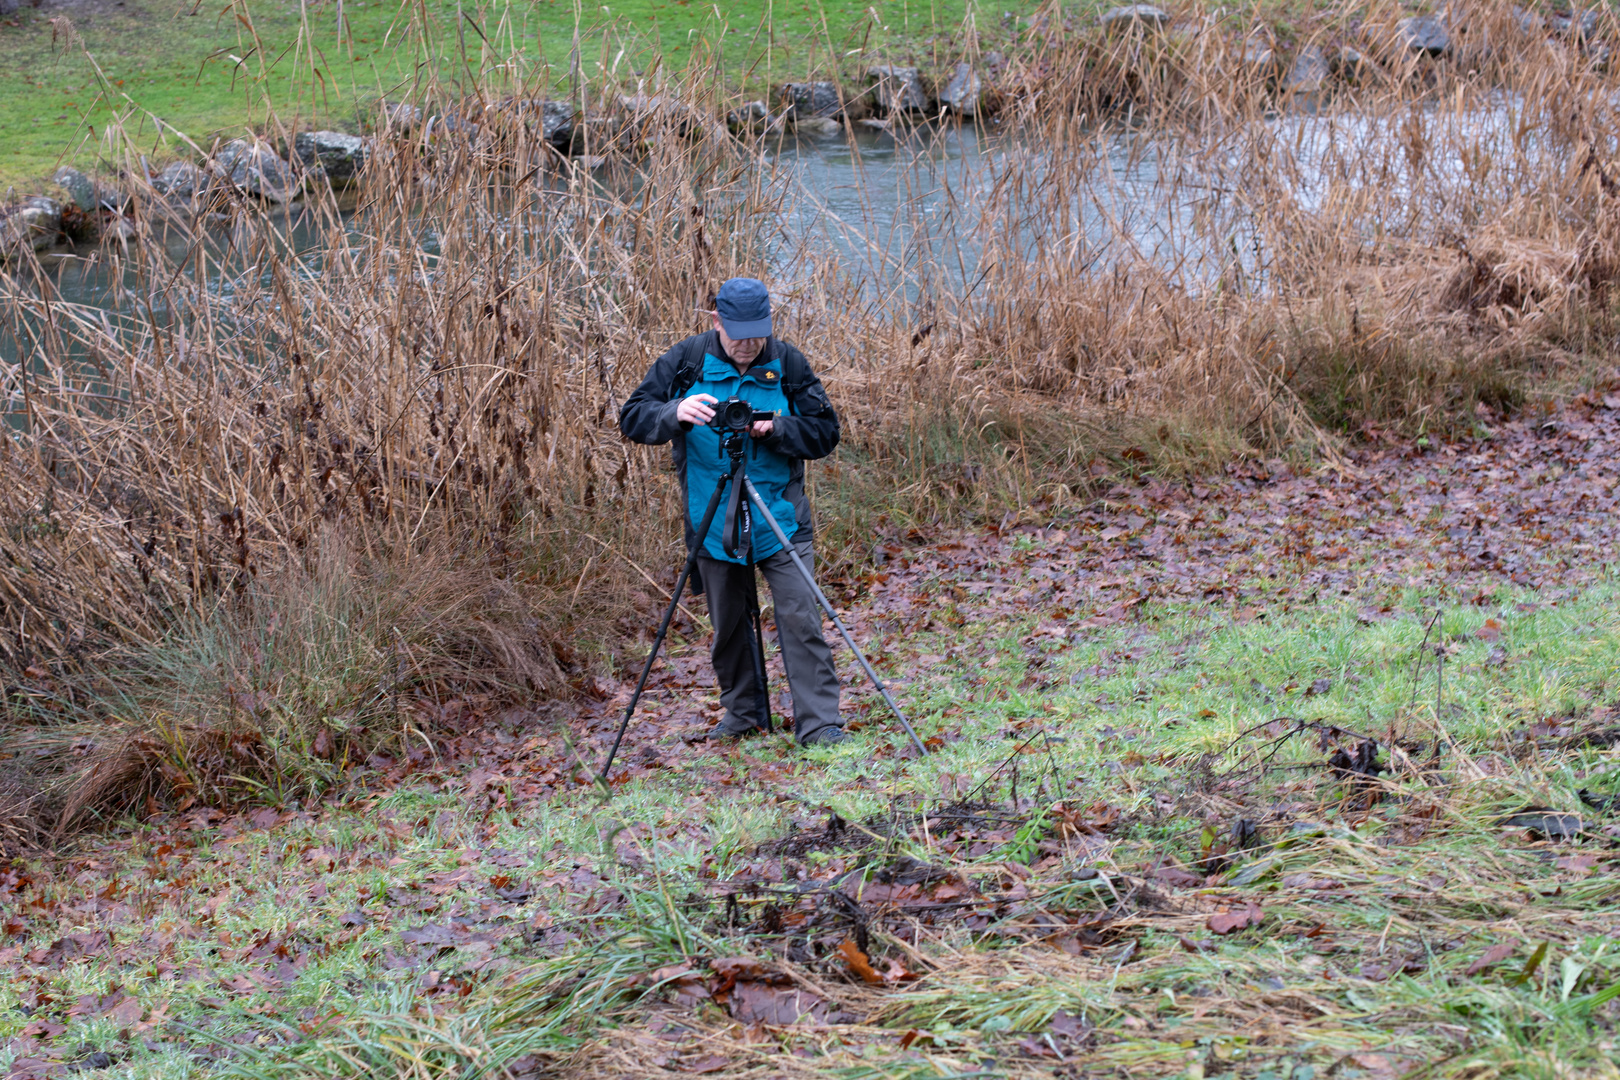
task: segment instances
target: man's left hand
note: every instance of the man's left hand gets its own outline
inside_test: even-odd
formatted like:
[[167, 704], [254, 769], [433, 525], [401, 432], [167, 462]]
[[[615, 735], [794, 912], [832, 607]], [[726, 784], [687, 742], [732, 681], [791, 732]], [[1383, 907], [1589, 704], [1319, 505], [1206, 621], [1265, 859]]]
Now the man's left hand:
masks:
[[769, 420], [763, 421], [756, 421], [752, 424], [751, 433], [753, 437], [762, 439], [768, 437], [772, 434], [773, 426], [773, 421]]

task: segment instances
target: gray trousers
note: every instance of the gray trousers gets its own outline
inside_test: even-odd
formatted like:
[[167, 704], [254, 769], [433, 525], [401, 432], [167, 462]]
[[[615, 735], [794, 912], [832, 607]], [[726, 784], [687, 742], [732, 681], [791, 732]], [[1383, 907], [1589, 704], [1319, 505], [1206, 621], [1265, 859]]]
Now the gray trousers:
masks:
[[[831, 652], [822, 632], [822, 614], [811, 590], [785, 551], [778, 551], [756, 564], [768, 583], [773, 601], [777, 638], [792, 697], [795, 737], [799, 743], [823, 727], [840, 725], [840, 688]], [[757, 724], [756, 688], [750, 651], [753, 647], [747, 618], [751, 567], [717, 560], [700, 554], [698, 562], [714, 633], [711, 655], [726, 712], [719, 729], [721, 734], [740, 735]], [[795, 549], [808, 566], [814, 567], [813, 546], [808, 540], [795, 544]]]

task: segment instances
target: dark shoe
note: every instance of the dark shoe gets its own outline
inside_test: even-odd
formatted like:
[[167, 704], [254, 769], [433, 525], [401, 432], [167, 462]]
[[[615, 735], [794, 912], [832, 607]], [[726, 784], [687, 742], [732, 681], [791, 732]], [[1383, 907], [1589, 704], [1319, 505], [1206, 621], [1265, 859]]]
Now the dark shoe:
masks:
[[725, 742], [734, 742], [764, 734], [764, 729], [756, 724], [739, 723], [737, 718], [727, 717], [716, 726], [708, 730], [704, 737], [710, 741]]
[[835, 747], [852, 742], [852, 736], [845, 732], [842, 727], [835, 725], [829, 725], [818, 729], [806, 736], [801, 745], [806, 749], [814, 747]]

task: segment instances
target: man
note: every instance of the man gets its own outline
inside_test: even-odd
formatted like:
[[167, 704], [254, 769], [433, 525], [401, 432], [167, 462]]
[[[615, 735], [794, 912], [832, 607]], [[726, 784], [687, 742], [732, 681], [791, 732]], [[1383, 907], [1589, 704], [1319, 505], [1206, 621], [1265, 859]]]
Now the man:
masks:
[[[762, 281], [733, 277], [719, 289], [710, 331], [686, 339], [663, 354], [620, 411], [620, 431], [634, 442], [657, 445], [670, 442], [682, 490], [687, 544], [700, 544], [693, 591], [706, 593], [714, 634], [711, 656], [726, 713], [712, 736], [739, 738], [765, 728], [764, 699], [755, 680], [750, 609], [757, 610], [756, 581], [741, 552], [728, 554], [723, 543], [725, 501], [704, 538], [694, 534], [718, 482], [730, 472], [717, 433], [707, 426], [718, 403], [737, 396], [773, 418], [752, 422], [746, 462], [747, 474], [805, 564], [813, 566], [813, 520], [804, 491], [804, 461], [831, 454], [840, 439], [839, 421], [819, 381], [798, 349], [772, 336], [770, 298]], [[768, 582], [774, 602], [777, 634], [793, 702], [795, 736], [801, 746], [833, 746], [848, 740], [839, 715], [840, 687], [814, 595], [765, 521], [752, 522], [753, 560]]]

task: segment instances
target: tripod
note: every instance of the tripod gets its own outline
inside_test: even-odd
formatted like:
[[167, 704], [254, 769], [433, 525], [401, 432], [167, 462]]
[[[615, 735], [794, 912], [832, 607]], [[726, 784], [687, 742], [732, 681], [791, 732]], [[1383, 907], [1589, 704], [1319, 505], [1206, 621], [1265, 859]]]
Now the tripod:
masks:
[[[671, 622], [723, 497], [730, 485], [730, 496], [721, 546], [734, 558], [740, 551], [749, 566], [753, 566], [750, 503], [758, 510], [825, 611], [867, 675], [922, 755], [929, 753], [845, 627], [746, 473], [744, 434], [729, 430], [722, 435], [721, 454], [730, 457], [731, 473], [721, 476], [711, 496], [636, 687], [597, 781], [605, 787], [611, 766], [644, 689]], [[765, 679], [762, 629], [756, 583], [750, 589], [748, 612], [754, 639], [751, 655], [759, 712], [765, 732], [770, 730], [769, 702]]]

